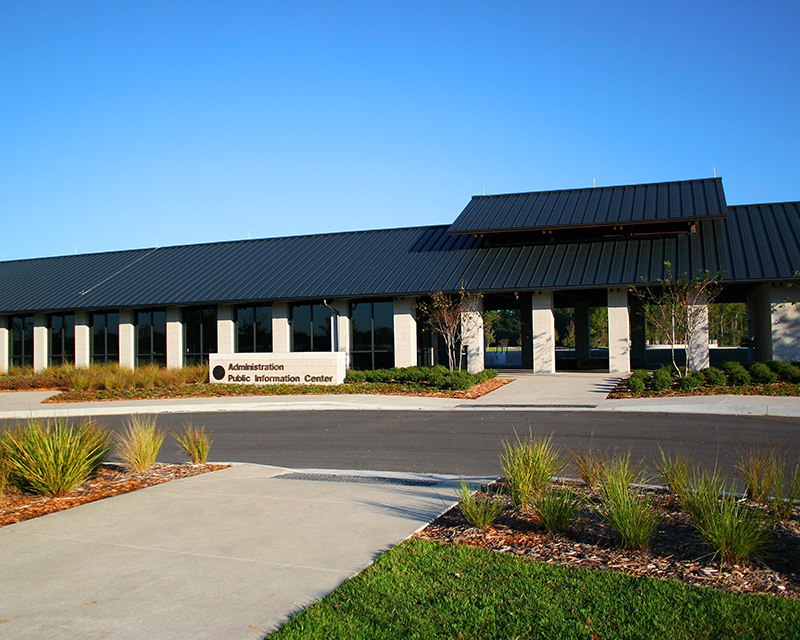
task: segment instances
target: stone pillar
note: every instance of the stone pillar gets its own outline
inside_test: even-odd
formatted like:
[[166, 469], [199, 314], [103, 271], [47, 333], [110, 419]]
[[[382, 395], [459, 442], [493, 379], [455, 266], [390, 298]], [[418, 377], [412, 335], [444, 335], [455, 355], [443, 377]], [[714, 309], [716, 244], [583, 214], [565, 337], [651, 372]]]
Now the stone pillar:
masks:
[[338, 351], [348, 354], [345, 361], [349, 364], [349, 356], [351, 348], [351, 324], [349, 314], [349, 301], [345, 299], [341, 299], [328, 303], [338, 312], [338, 316], [332, 312], [332, 323], [333, 321], [332, 331], [338, 327], [337, 334], [338, 340], [332, 343], [332, 346], [338, 342]]
[[772, 357], [777, 360], [788, 362], [800, 360], [800, 305], [797, 301], [800, 296], [800, 289], [783, 285], [772, 285], [770, 294], [771, 344]]
[[0, 316], [0, 373], [6, 373], [9, 368], [9, 362], [10, 358], [9, 349], [10, 333], [8, 327], [8, 316]]
[[547, 291], [533, 292], [532, 301], [533, 362], [533, 373], [555, 373], [556, 369], [555, 348], [555, 327], [553, 305], [553, 291]]
[[234, 308], [232, 305], [218, 305], [217, 310], [217, 353], [221, 354], [226, 353], [231, 354], [236, 352], [236, 328]]
[[703, 294], [702, 298], [698, 298], [693, 306], [692, 304], [689, 311], [693, 334], [687, 346], [687, 363], [690, 371], [699, 371], [703, 369], [708, 368], [710, 360], [709, 341], [709, 324], [707, 299]]
[[41, 371], [49, 366], [49, 333], [46, 314], [34, 314], [33, 341], [33, 367], [35, 371]]
[[629, 295], [629, 302], [630, 324], [631, 346], [631, 369], [645, 368], [647, 364], [646, 359], [646, 348], [647, 344], [646, 331], [646, 326], [643, 301], [634, 295]]
[[588, 300], [580, 300], [575, 302], [574, 309], [575, 339], [575, 354], [577, 360], [585, 359], [587, 360], [591, 358], [590, 323], [590, 306]]
[[404, 367], [417, 366], [417, 324], [415, 298], [411, 297], [394, 298], [393, 309], [394, 357], [396, 367]]
[[630, 374], [630, 326], [628, 304], [628, 294], [626, 288], [612, 288], [607, 290], [608, 305], [609, 373], [616, 374]]
[[136, 367], [135, 334], [135, 324], [134, 311], [131, 309], [121, 309], [119, 312], [119, 361], [120, 367], [132, 369]]
[[89, 323], [89, 314], [85, 311], [77, 311], [75, 314], [75, 367], [89, 367], [91, 360], [91, 344], [92, 332]]
[[272, 331], [273, 353], [289, 353], [291, 350], [291, 330], [289, 314], [289, 303], [280, 302], [272, 304]]
[[468, 307], [462, 306], [461, 315], [461, 325], [462, 345], [466, 350], [467, 370], [471, 373], [477, 373], [484, 370], [484, 354], [485, 342], [483, 322], [483, 301], [479, 300]]
[[179, 307], [169, 307], [166, 311], [167, 315], [166, 330], [166, 339], [167, 343], [166, 350], [166, 354], [167, 368], [174, 369], [183, 367], [184, 359], [184, 328], [182, 316], [182, 309]]

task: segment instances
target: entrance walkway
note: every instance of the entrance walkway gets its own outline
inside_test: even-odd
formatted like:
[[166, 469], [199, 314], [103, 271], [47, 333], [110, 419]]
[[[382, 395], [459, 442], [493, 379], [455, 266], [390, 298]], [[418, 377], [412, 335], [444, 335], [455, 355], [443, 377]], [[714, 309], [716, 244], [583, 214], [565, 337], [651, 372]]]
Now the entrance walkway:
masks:
[[514, 378], [514, 382], [508, 384], [487, 395], [469, 402], [477, 406], [494, 407], [504, 406], [526, 408], [555, 408], [575, 409], [596, 408], [614, 388], [620, 379], [620, 376], [602, 372], [563, 372], [552, 374], [534, 374], [525, 370], [503, 370], [498, 372], [499, 378]]

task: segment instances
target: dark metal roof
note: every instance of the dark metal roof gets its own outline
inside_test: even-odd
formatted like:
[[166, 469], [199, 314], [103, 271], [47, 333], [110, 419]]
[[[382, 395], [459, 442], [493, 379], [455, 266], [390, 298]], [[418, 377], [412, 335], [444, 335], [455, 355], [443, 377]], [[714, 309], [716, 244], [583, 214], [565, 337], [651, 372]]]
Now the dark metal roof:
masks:
[[723, 280], [750, 282], [792, 279], [800, 268], [800, 203], [731, 207], [727, 219], [700, 219], [693, 234], [509, 246], [489, 246], [473, 235], [449, 235], [447, 225], [229, 242], [16, 261], [0, 262], [0, 314], [69, 310], [230, 303], [239, 302], [418, 295], [438, 291], [458, 291], [462, 286], [485, 293], [542, 289], [597, 288], [654, 282], [665, 277], [664, 261], [671, 261], [674, 274], [696, 274], [700, 269], [723, 273]]
[[725, 199], [720, 178], [687, 181], [512, 194], [474, 197], [449, 229], [452, 234], [478, 234], [517, 231], [682, 221], [725, 217], [727, 212]]

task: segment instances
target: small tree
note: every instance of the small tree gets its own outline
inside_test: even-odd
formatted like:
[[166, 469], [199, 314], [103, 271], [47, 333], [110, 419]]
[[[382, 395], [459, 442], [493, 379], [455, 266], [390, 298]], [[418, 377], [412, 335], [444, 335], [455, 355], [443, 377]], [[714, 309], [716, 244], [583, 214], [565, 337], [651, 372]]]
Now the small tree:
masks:
[[448, 357], [448, 365], [451, 372], [457, 367], [461, 368], [461, 343], [472, 338], [482, 328], [482, 323], [471, 322], [466, 325], [462, 322], [462, 313], [478, 312], [483, 295], [476, 292], [468, 292], [462, 287], [459, 294], [451, 295], [440, 291], [432, 293], [429, 302], [421, 301], [417, 302], [417, 309], [430, 326], [432, 331], [441, 336], [444, 341]]
[[[689, 374], [692, 346], [702, 326], [707, 323], [707, 305], [719, 294], [720, 288], [719, 280], [720, 274], [712, 274], [706, 270], [689, 279], [684, 274], [675, 279], [670, 261], [664, 261], [667, 278], [658, 280], [658, 289], [646, 284], [644, 289], [631, 289], [632, 293], [642, 301], [645, 319], [650, 324], [660, 333], [670, 339], [672, 364], [680, 377]], [[675, 344], [681, 344], [685, 347], [686, 359], [683, 371], [676, 363]]]

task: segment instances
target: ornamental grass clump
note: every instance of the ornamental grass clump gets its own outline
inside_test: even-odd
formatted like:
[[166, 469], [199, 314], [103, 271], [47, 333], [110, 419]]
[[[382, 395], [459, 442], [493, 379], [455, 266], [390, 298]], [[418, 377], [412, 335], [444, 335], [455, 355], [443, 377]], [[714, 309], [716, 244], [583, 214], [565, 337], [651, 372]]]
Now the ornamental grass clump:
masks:
[[125, 432], [117, 437], [116, 452], [120, 459], [125, 463], [135, 472], [139, 473], [147, 471], [154, 464], [165, 437], [164, 432], [157, 428], [155, 416], [147, 415], [133, 415], [128, 419]]
[[663, 519], [644, 494], [631, 488], [631, 482], [635, 478], [630, 466], [630, 453], [625, 456], [615, 456], [604, 463], [601, 473], [601, 493], [603, 504], [599, 514], [613, 530], [623, 547], [637, 550], [646, 548], [654, 532]]
[[190, 421], [184, 425], [184, 432], [173, 432], [172, 434], [178, 443], [180, 447], [189, 457], [192, 463], [197, 464], [206, 464], [211, 444], [210, 436], [206, 434], [203, 426], [199, 427], [194, 427]]
[[504, 441], [501, 457], [501, 465], [508, 484], [514, 506], [518, 508], [531, 504], [534, 497], [541, 494], [552, 477], [558, 474], [564, 466], [559, 453], [552, 447], [552, 436], [545, 438], [540, 436], [531, 437], [523, 442], [517, 435], [516, 443]]
[[695, 475], [695, 467], [688, 455], [676, 453], [672, 456], [668, 455], [660, 448], [660, 460], [657, 465], [658, 471], [667, 487], [682, 505], [685, 500], [689, 486]]
[[736, 565], [748, 562], [767, 544], [770, 522], [761, 512], [749, 506], [745, 500], [740, 500], [732, 493], [726, 492], [723, 481], [716, 475], [703, 473], [691, 483], [683, 509], [690, 515], [693, 526], [709, 546], [714, 550], [714, 554], [721, 562]]
[[483, 490], [473, 491], [462, 478], [458, 491], [459, 500], [459, 508], [469, 524], [478, 529], [485, 530], [496, 521], [504, 506], [502, 499]]
[[551, 487], [533, 500], [533, 510], [547, 532], [553, 534], [566, 531], [575, 517], [582, 502], [581, 496], [570, 489], [558, 487]]
[[0, 454], [8, 468], [8, 479], [18, 486], [39, 494], [58, 496], [68, 493], [84, 481], [94, 476], [110, 451], [110, 436], [109, 431], [90, 420], [72, 426], [64, 417], [44, 421], [30, 420], [23, 425], [5, 432], [0, 440]]
[[773, 448], [767, 448], [755, 446], [740, 452], [737, 467], [745, 486], [745, 492], [748, 498], [756, 502], [766, 505], [768, 497], [773, 489], [771, 485], [776, 476], [779, 459], [777, 451]]
[[587, 448], [583, 447], [579, 448], [577, 452], [568, 451], [578, 473], [579, 478], [583, 481], [585, 485], [591, 489], [595, 489], [599, 487], [600, 472], [606, 455], [595, 448], [591, 446]]

